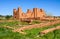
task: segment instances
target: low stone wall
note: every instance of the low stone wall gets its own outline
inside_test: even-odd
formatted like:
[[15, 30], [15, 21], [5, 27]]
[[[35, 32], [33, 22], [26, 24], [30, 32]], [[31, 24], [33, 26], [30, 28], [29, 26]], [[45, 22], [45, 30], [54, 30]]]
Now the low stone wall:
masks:
[[38, 33], [42, 36], [46, 34], [55, 30], [60, 29], [60, 26], [56, 26], [58, 27], [51, 28], [40, 32]]
[[33, 28], [37, 28], [46, 27], [52, 25], [59, 23], [60, 23], [60, 20], [56, 20], [58, 21], [46, 22], [48, 23], [43, 23], [32, 25], [22, 27], [18, 29], [15, 29], [14, 32], [23, 32], [23, 30], [32, 29]]

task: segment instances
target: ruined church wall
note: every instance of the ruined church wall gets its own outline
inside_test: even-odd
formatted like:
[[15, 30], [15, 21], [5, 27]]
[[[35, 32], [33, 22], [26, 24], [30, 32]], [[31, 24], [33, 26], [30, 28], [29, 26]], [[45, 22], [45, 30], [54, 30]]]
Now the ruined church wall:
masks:
[[13, 17], [18, 20], [22, 19], [31, 18], [39, 18], [37, 17], [42, 18], [46, 15], [44, 11], [44, 10], [37, 8], [33, 8], [33, 10], [29, 10], [29, 8], [26, 13], [23, 12], [21, 8], [16, 9], [18, 10], [14, 9], [13, 12]]

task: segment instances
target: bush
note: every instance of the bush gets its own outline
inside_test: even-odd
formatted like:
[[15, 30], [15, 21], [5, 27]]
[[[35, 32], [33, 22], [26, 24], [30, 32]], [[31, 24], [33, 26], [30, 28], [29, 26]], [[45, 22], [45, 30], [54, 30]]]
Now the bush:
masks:
[[4, 18], [9, 19], [13, 16], [7, 15], [5, 15], [7, 16]]
[[33, 20], [32, 23], [33, 24], [37, 24], [41, 23], [41, 22], [37, 20]]
[[29, 25], [29, 23], [25, 22], [20, 22], [21, 25]]

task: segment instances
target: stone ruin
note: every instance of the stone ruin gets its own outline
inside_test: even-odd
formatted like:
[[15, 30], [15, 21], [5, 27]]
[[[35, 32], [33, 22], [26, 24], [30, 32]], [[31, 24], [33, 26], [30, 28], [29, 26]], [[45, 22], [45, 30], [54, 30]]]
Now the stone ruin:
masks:
[[30, 21], [29, 22], [33, 20], [56, 20], [52, 17], [47, 16], [44, 10], [42, 9], [37, 8], [33, 8], [33, 10], [27, 9], [27, 12], [25, 14], [20, 7], [16, 10], [17, 9], [13, 9], [13, 18], [20, 21], [28, 21], [26, 22]]
[[27, 9], [27, 12], [25, 14], [19, 6], [18, 10], [14, 9], [13, 10], [13, 17], [14, 19], [22, 21], [25, 20], [29, 21], [30, 20], [39, 20], [45, 17], [46, 15], [43, 9], [35, 8], [32, 9], [34, 10]]

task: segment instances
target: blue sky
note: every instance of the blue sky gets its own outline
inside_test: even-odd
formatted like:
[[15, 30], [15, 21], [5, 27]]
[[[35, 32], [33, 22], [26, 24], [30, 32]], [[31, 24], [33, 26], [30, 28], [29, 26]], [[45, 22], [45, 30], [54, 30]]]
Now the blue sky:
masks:
[[21, 7], [24, 13], [25, 11], [26, 13], [27, 9], [40, 8], [44, 9], [46, 13], [50, 14], [50, 13], [55, 16], [60, 16], [60, 0], [0, 0], [0, 15], [13, 15], [13, 10], [14, 8], [18, 9], [16, 8]]

